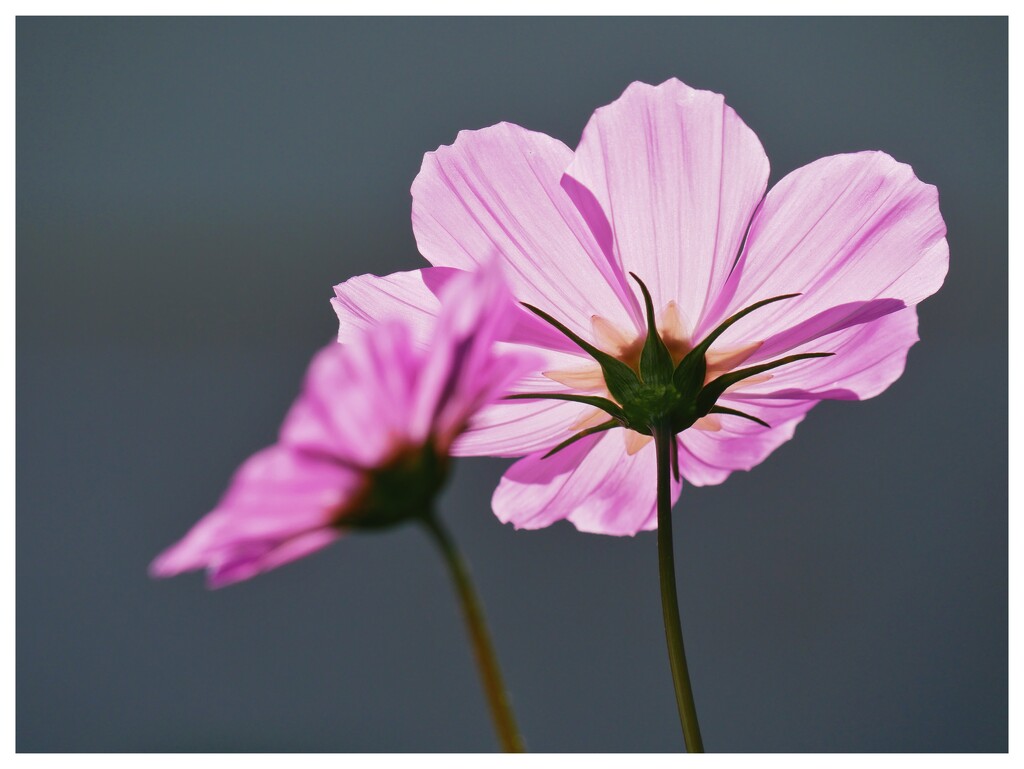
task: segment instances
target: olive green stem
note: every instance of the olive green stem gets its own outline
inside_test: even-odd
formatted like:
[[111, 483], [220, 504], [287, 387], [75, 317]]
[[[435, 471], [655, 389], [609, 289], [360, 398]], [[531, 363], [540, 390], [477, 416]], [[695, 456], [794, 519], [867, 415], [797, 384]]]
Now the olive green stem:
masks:
[[687, 752], [694, 753], [704, 752], [687, 666], [677, 597], [672, 530], [671, 467], [671, 442], [676, 438], [668, 425], [661, 425], [654, 428], [657, 462], [657, 504], [659, 568], [663, 616], [670, 663], [677, 705]]
[[447, 565], [459, 599], [483, 686], [499, 741], [503, 752], [526, 752], [505, 688], [480, 601], [475, 590], [466, 564], [456, 547], [451, 537], [434, 514], [423, 516], [422, 521], [438, 546]]

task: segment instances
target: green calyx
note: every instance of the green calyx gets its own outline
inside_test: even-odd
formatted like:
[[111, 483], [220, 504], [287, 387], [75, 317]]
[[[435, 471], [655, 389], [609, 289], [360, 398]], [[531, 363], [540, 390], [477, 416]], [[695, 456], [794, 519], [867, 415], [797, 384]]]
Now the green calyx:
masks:
[[511, 399], [554, 399], [591, 405], [608, 413], [610, 420], [574, 435], [548, 452], [547, 457], [588, 435], [617, 427], [624, 427], [646, 435], [653, 435], [655, 430], [667, 428], [673, 435], [681, 432], [709, 414], [734, 415], [768, 427], [764, 421], [735, 409], [717, 405], [717, 401], [728, 387], [751, 377], [796, 361], [829, 356], [834, 353], [804, 353], [729, 372], [707, 382], [706, 355], [712, 344], [733, 324], [763, 306], [800, 295], [788, 294], [774, 297], [755, 303], [726, 319], [676, 364], [667, 345], [657, 329], [652, 298], [648, 288], [636, 274], [630, 273], [639, 286], [644, 298], [647, 327], [647, 334], [636, 369], [589, 343], [544, 311], [524, 303], [526, 308], [564, 334], [600, 365], [610, 398], [556, 393], [520, 394], [507, 396]]
[[399, 452], [389, 462], [368, 472], [365, 484], [360, 494], [339, 513], [336, 525], [343, 528], [376, 529], [389, 527], [410, 520], [432, 516], [433, 501], [448, 479], [449, 459], [438, 453], [429, 441], [424, 445]]

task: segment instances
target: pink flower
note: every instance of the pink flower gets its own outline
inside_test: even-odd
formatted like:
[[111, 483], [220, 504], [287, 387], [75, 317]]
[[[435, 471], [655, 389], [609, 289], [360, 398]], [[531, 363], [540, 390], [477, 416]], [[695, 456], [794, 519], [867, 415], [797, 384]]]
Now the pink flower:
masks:
[[[825, 157], [787, 175], [766, 195], [769, 163], [758, 139], [719, 95], [670, 80], [656, 87], [634, 82], [617, 101], [594, 112], [575, 152], [553, 138], [507, 123], [460, 133], [454, 143], [427, 154], [413, 186], [412, 222], [420, 252], [436, 267], [379, 279], [355, 279], [336, 288], [341, 340], [350, 339], [369, 319], [398, 314], [425, 325], [438, 310], [434, 292], [450, 278], [450, 268], [468, 269], [496, 255], [504, 264], [514, 296], [560, 322], [582, 340], [637, 369], [647, 329], [643, 299], [629, 275], [634, 272], [650, 289], [656, 325], [675, 365], [728, 317], [766, 299], [776, 299], [729, 326], [706, 351], [704, 384], [728, 373], [811, 353], [833, 353], [826, 359], [800, 359], [741, 379], [720, 394], [713, 409], [675, 437], [681, 476], [694, 485], [719, 484], [733, 471], [753, 468], [790, 437], [806, 413], [822, 399], [864, 399], [879, 394], [902, 374], [909, 348], [918, 340], [916, 304], [940, 288], [949, 262], [936, 188], [918, 181], [911, 168], [878, 151]], [[584, 429], [608, 422], [609, 414], [584, 403], [537, 399], [490, 405], [454, 444], [454, 454], [524, 456], [507, 471], [492, 500], [500, 520], [533, 529], [566, 518], [583, 531], [622, 535], [655, 528], [655, 451], [649, 434], [624, 428], [595, 433], [544, 459], [548, 450]], [[544, 364], [516, 384], [516, 392], [610, 398], [604, 370], [576, 342], [524, 310], [504, 342], [508, 349], [528, 348], [542, 356]]]
[[161, 578], [205, 567], [211, 588], [247, 579], [327, 546], [348, 528], [384, 526], [430, 513], [434, 495], [444, 482], [449, 448], [479, 409], [503, 394], [514, 379], [535, 362], [522, 355], [500, 355], [493, 350], [494, 339], [506, 333], [515, 307], [501, 278], [499, 266], [493, 264], [474, 273], [451, 273], [429, 320], [415, 327], [395, 318], [353, 336], [347, 345], [332, 344], [319, 351], [309, 367], [302, 392], [285, 418], [278, 443], [253, 455], [241, 466], [217, 507], [153, 562], [150, 573]]

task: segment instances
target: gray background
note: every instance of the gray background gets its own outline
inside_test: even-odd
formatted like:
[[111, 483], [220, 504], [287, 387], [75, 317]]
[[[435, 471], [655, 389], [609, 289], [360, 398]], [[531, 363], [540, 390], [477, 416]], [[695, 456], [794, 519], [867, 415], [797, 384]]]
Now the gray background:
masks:
[[[421, 267], [411, 233], [409, 188], [423, 155], [459, 131], [509, 120], [575, 144], [592, 110], [616, 98], [631, 80], [658, 82], [670, 76], [722, 93], [761, 138], [772, 162], [772, 180], [822, 155], [869, 148], [886, 149], [940, 189], [952, 256], [947, 285], [921, 307], [921, 336], [904, 377], [882, 396], [864, 403], [824, 403], [765, 464], [716, 488], [687, 488], [676, 510], [681, 600], [693, 681], [707, 748], [717, 751], [1005, 751], [1007, 746], [1007, 27], [1005, 19], [297, 20], [19, 19], [17, 26], [17, 749], [24, 751], [164, 750], [487, 751], [495, 745], [446, 575], [418, 529], [353, 537], [314, 557], [232, 589], [207, 593], [197, 575], [157, 583], [145, 577], [148, 561], [215, 503], [237, 463], [272, 439], [311, 353], [334, 334], [330, 286], [354, 274]], [[498, 524], [487, 504], [505, 461], [463, 460], [443, 501], [444, 513], [474, 566], [529, 747], [543, 751], [672, 751], [681, 747], [661, 627], [654, 534], [619, 539], [579, 534], [567, 524], [526, 534]]]

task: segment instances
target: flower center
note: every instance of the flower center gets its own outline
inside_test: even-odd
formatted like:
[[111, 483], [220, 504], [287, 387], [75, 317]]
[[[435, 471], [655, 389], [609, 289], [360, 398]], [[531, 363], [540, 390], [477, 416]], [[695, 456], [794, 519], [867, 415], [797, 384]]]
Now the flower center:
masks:
[[[596, 364], [565, 371], [546, 372], [547, 377], [578, 392], [523, 393], [505, 396], [510, 399], [552, 399], [591, 405], [610, 418], [574, 434], [547, 452], [546, 457], [589, 435], [620, 427], [627, 429], [627, 447], [634, 452], [643, 444], [642, 436], [675, 435], [714, 415], [730, 415], [771, 427], [759, 418], [716, 402], [727, 391], [744, 382], [763, 381], [765, 372], [800, 360], [827, 357], [835, 353], [800, 353], [752, 366], [735, 369], [761, 346], [761, 341], [730, 349], [710, 349], [728, 328], [765, 305], [792, 298], [798, 294], [786, 294], [758, 301], [725, 319], [699, 342], [694, 343], [682, 312], [671, 302], [658, 318], [649, 289], [637, 275], [630, 273], [643, 294], [647, 329], [642, 342], [602, 318], [592, 318], [594, 338], [602, 347], [586, 340], [540, 308], [524, 303], [526, 308], [572, 340]], [[718, 421], [703, 421], [701, 429], [722, 429]], [[673, 459], [675, 476], [679, 477], [677, 459]], [[630, 430], [642, 437], [628, 436]]]
[[437, 452], [429, 440], [425, 445], [408, 447], [395, 452], [392, 458], [378, 467], [367, 471], [364, 484], [359, 494], [339, 512], [335, 521], [335, 526], [358, 528], [380, 528], [429, 515], [434, 499], [447, 480], [448, 472], [447, 457]]
[[[596, 346], [638, 371], [646, 336], [624, 330], [601, 316], [594, 315], [591, 319], [592, 334]], [[656, 327], [670, 354], [673, 364], [677, 365], [694, 347], [689, 324], [675, 301], [670, 301], [657, 317]], [[575, 391], [601, 395], [615, 401], [608, 389], [601, 366], [594, 360], [582, 360], [578, 367], [543, 372], [544, 376]], [[750, 357], [763, 343], [759, 341], [740, 346], [709, 350], [705, 357], [707, 367], [704, 384], [732, 370]], [[607, 414], [599, 408], [590, 409], [566, 429], [573, 432], [597, 426], [607, 419]], [[633, 455], [653, 440], [653, 436], [626, 429], [623, 434], [627, 453]], [[717, 431], [723, 429], [719, 415], [710, 414], [700, 418], [693, 424], [695, 428], [708, 431]], [[771, 378], [772, 374], [763, 374], [743, 381], [731, 387], [730, 391], [746, 385], [766, 381]]]

